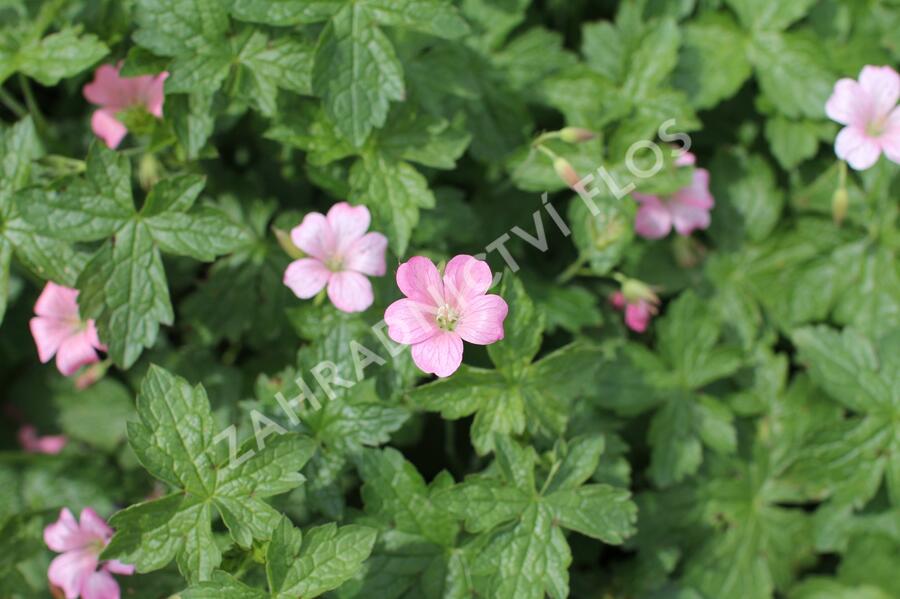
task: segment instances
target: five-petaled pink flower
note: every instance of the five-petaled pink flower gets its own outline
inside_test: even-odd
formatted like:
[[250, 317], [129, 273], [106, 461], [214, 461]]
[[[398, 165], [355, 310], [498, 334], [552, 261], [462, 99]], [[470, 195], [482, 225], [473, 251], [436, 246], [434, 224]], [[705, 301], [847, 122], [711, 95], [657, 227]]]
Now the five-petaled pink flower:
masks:
[[91, 123], [93, 132], [104, 141], [109, 148], [115, 149], [128, 132], [127, 127], [117, 118], [120, 113], [135, 107], [143, 107], [150, 114], [157, 118], [162, 118], [164, 97], [163, 85], [170, 73], [164, 72], [157, 75], [148, 75], [133, 77], [121, 77], [120, 75], [121, 63], [115, 66], [107, 64], [101, 66], [96, 70], [94, 80], [83, 88], [85, 99], [101, 108], [93, 113]]
[[614, 308], [620, 311], [624, 310], [626, 326], [635, 332], [642, 333], [646, 330], [652, 317], [658, 312], [657, 308], [660, 300], [652, 288], [637, 280], [621, 277], [622, 289], [613, 293], [609, 299]]
[[385, 316], [389, 337], [396, 342], [412, 346], [412, 357], [416, 365], [425, 372], [446, 378], [460, 367], [463, 353], [463, 341], [479, 345], [489, 345], [504, 338], [503, 324], [508, 312], [508, 306], [500, 296], [486, 293], [493, 280], [488, 264], [467, 255], [458, 255], [449, 261], [442, 277], [434, 263], [426, 257], [417, 256], [400, 265], [396, 277], [397, 283], [406, 298], [395, 301], [386, 309]]
[[[635, 222], [635, 232], [648, 239], [658, 239], [668, 235], [673, 226], [679, 235], [688, 236], [695, 230], [708, 228], [710, 222], [710, 211], [714, 205], [714, 200], [709, 191], [709, 173], [706, 169], [696, 168], [690, 185], [669, 196], [658, 196], [635, 193], [631, 195], [640, 205]], [[688, 152], [676, 159], [676, 164], [680, 166], [695, 164], [695, 156]]]
[[91, 508], [82, 509], [79, 523], [66, 507], [60, 513], [58, 521], [47, 526], [44, 531], [44, 541], [51, 550], [62, 553], [51, 562], [48, 571], [48, 578], [51, 584], [62, 589], [66, 599], [120, 599], [120, 587], [111, 574], [132, 575], [135, 567], [116, 560], [100, 562], [99, 556], [113, 535], [113, 531], [101, 517]]
[[100, 342], [93, 319], [86, 322], [81, 320], [77, 303], [78, 290], [64, 287], [49, 281], [34, 306], [36, 316], [30, 320], [30, 330], [37, 346], [39, 358], [42, 363], [49, 362], [55, 354], [57, 367], [64, 376], [71, 376], [83, 366], [100, 361], [96, 350], [107, 351], [106, 346]]
[[56, 435], [38, 436], [36, 427], [29, 425], [24, 425], [19, 429], [18, 436], [18, 440], [24, 451], [31, 453], [52, 454], [58, 454], [68, 442], [67, 437], [63, 435]]
[[309, 256], [290, 263], [284, 274], [284, 282], [299, 298], [307, 299], [316, 295], [327, 285], [327, 295], [337, 308], [345, 312], [359, 312], [368, 308], [374, 301], [372, 285], [366, 276], [382, 276], [386, 273], [385, 254], [388, 241], [384, 235], [376, 232], [367, 233], [371, 218], [369, 211], [365, 206], [352, 206], [344, 201], [331, 207], [326, 216], [315, 212], [307, 214], [301, 223], [291, 231], [291, 239], [296, 246]]
[[896, 105], [900, 97], [900, 75], [891, 67], [864, 66], [857, 81], [846, 77], [838, 81], [825, 107], [828, 117], [845, 126], [839, 133], [835, 142], [835, 153], [855, 170], [864, 170], [874, 165], [882, 151], [889, 160], [900, 164], [900, 106]]

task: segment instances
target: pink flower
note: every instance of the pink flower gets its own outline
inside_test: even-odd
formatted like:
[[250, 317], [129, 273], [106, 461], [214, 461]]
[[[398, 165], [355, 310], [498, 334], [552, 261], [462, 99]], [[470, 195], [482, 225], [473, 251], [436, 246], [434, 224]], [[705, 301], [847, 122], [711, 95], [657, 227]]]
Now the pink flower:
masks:
[[384, 313], [389, 337], [399, 343], [411, 345], [413, 362], [424, 372], [433, 373], [440, 377], [447, 377], [458, 369], [462, 361], [463, 341], [479, 345], [489, 345], [504, 338], [503, 322], [508, 312], [508, 305], [500, 296], [486, 293], [492, 282], [492, 275], [488, 264], [467, 255], [458, 255], [449, 261], [442, 277], [432, 261], [420, 255], [399, 266], [396, 277], [398, 286], [406, 297], [391, 304]]
[[315, 212], [307, 214], [300, 225], [291, 230], [291, 238], [294, 244], [309, 256], [292, 262], [285, 271], [283, 281], [299, 298], [307, 299], [316, 295], [327, 285], [327, 295], [338, 309], [348, 313], [364, 311], [373, 303], [374, 298], [371, 284], [365, 275], [382, 276], [386, 273], [385, 254], [388, 242], [385, 236], [377, 232], [367, 233], [371, 217], [368, 209], [364, 206], [352, 206], [344, 201], [331, 207], [326, 216]]
[[828, 117], [845, 126], [838, 134], [835, 144], [835, 152], [840, 159], [846, 160], [851, 167], [857, 170], [863, 170], [875, 165], [882, 150], [887, 158], [896, 163], [900, 163], [900, 108], [896, 105], [900, 97], [900, 75], [891, 67], [864, 66], [857, 81], [847, 78], [841, 79], [835, 85], [834, 90], [825, 107]]
[[47, 363], [55, 354], [57, 367], [64, 376], [70, 376], [82, 367], [100, 361], [96, 350], [106, 351], [106, 346], [100, 342], [93, 319], [86, 322], [81, 320], [76, 299], [79, 293], [77, 290], [57, 285], [49, 281], [35, 304], [36, 317], [30, 320], [30, 330], [37, 346], [40, 362]]
[[[698, 168], [694, 170], [692, 184], [669, 196], [659, 196], [634, 193], [633, 198], [640, 204], [635, 223], [635, 232], [648, 239], [658, 239], [667, 236], [674, 225], [678, 234], [686, 236], [695, 230], [708, 228], [710, 221], [710, 211], [714, 205], [714, 200], [709, 191], [709, 174], [707, 170]], [[680, 166], [695, 164], [695, 156], [688, 152], [677, 159], [676, 164]]]
[[657, 312], [657, 306], [661, 303], [659, 299], [650, 287], [637, 280], [623, 278], [622, 290], [614, 292], [609, 299], [614, 308], [620, 311], [624, 310], [626, 326], [632, 330], [639, 333], [645, 332], [651, 319]]
[[92, 114], [91, 124], [93, 132], [104, 141], [109, 148], [115, 149], [127, 133], [127, 127], [116, 117], [122, 112], [135, 107], [141, 107], [157, 118], [162, 118], [164, 97], [163, 84], [170, 73], [164, 72], [155, 76], [149, 75], [134, 77], [120, 77], [121, 62], [117, 65], [102, 65], [96, 70], [94, 80], [83, 88], [83, 94], [88, 101], [101, 107]]
[[110, 573], [129, 575], [134, 573], [134, 566], [124, 564], [116, 560], [100, 563], [99, 556], [113, 535], [113, 531], [97, 513], [89, 507], [82, 510], [79, 524], [68, 509], [63, 508], [58, 521], [44, 528], [44, 541], [51, 550], [62, 553], [51, 562], [48, 571], [48, 578], [51, 584], [62, 589], [66, 599], [119, 599], [120, 595], [119, 585]]
[[42, 436], [38, 436], [36, 428], [30, 425], [24, 425], [19, 429], [18, 436], [19, 443], [25, 451], [31, 453], [54, 454], [58, 454], [68, 442], [67, 437], [63, 435]]

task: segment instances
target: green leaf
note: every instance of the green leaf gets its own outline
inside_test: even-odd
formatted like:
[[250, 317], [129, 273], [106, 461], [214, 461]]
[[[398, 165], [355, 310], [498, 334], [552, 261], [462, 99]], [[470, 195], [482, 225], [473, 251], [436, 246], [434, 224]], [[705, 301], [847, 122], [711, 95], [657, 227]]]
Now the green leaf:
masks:
[[699, 109], [711, 108], [720, 102], [734, 95], [752, 74], [752, 67], [747, 58], [747, 41], [740, 30], [731, 19], [723, 18], [699, 20], [686, 24], [684, 31], [684, 41], [674, 77], [674, 84], [687, 95], [692, 107]]
[[538, 311], [526, 293], [521, 281], [507, 271], [503, 277], [503, 282], [499, 292], [510, 308], [504, 324], [504, 339], [494, 344], [488, 346], [488, 352], [493, 363], [501, 370], [515, 376], [522, 372], [531, 362], [539, 350], [545, 325], [545, 317], [543, 312]]
[[344, 0], [245, 0], [235, 3], [231, 10], [233, 17], [240, 20], [277, 26], [287, 26], [305, 23], [314, 23], [326, 20], [336, 12], [345, 4]]
[[438, 0], [362, 0], [366, 10], [381, 24], [412, 29], [436, 36], [451, 39], [458, 39], [470, 31], [466, 22], [460, 15], [456, 7], [449, 3]]
[[217, 434], [203, 386], [191, 387], [186, 381], [152, 365], [143, 381], [137, 403], [139, 421], [128, 426], [129, 442], [141, 464], [154, 475], [176, 489], [174, 494], [134, 505], [114, 515], [110, 522], [117, 532], [103, 554], [109, 558], [117, 557], [145, 572], [162, 568], [176, 557], [182, 574], [192, 582], [208, 580], [222, 559], [210, 527], [213, 506], [218, 511], [235, 542], [248, 548], [252, 541], [268, 539], [282, 516], [261, 499], [288, 491], [304, 481], [298, 471], [314, 452], [314, 444], [310, 439], [291, 433], [262, 438], [265, 446], [251, 450], [248, 442], [234, 461], [225, 457], [226, 451], [216, 452]]
[[391, 159], [382, 154], [367, 153], [355, 163], [350, 172], [351, 202], [368, 205], [373, 212], [374, 220], [373, 229], [384, 233], [390, 241], [391, 248], [399, 257], [405, 254], [411, 234], [419, 219], [419, 208], [434, 208], [435, 199], [424, 177], [408, 163]]
[[237, 58], [240, 62], [241, 69], [246, 71], [246, 77], [242, 77], [243, 73], [239, 72], [238, 76], [242, 82], [246, 84], [246, 95], [262, 114], [272, 117], [276, 114], [278, 89], [285, 89], [301, 95], [312, 95], [311, 81], [314, 55], [314, 47], [303, 39], [291, 36], [271, 38], [259, 32], [254, 32], [240, 49]]
[[363, 4], [351, 3], [343, 8], [329, 21], [321, 35], [316, 51], [312, 75], [312, 88], [314, 93], [322, 98], [328, 116], [354, 146], [362, 146], [372, 129], [384, 125], [390, 102], [404, 99], [403, 70], [390, 41], [378, 27], [373, 17]]
[[103, 450], [110, 451], [116, 448], [126, 435], [126, 423], [134, 414], [132, 395], [126, 387], [113, 379], [104, 378], [91, 386], [87, 391], [64, 394], [55, 398], [56, 404], [60, 411], [59, 423], [64, 432], [71, 438], [78, 440]]
[[795, 122], [779, 116], [766, 120], [765, 132], [766, 138], [769, 142], [771, 150], [781, 166], [786, 170], [790, 170], [816, 154], [819, 146], [819, 134], [820, 126], [813, 122], [807, 121]]
[[223, 212], [213, 206], [205, 206], [190, 213], [168, 212], [145, 219], [154, 242], [166, 253], [191, 257], [199, 261], [212, 262], [216, 256], [232, 252], [249, 242], [245, 228], [233, 221]]
[[87, 69], [109, 53], [109, 48], [93, 34], [82, 35], [79, 28], [65, 28], [40, 40], [36, 40], [20, 49], [14, 60], [18, 70], [46, 86], [54, 86], [62, 79], [74, 76]]
[[134, 34], [135, 42], [159, 55], [172, 56], [191, 54], [220, 42], [227, 32], [229, 25], [228, 14], [217, 0], [138, 0], [135, 15], [139, 28]]
[[663, 19], [645, 35], [639, 46], [630, 57], [629, 64], [622, 90], [628, 97], [645, 98], [649, 96], [666, 80], [677, 64], [678, 58], [678, 51], [681, 41], [681, 34], [674, 20], [670, 19]]
[[724, 243], [736, 245], [743, 236], [753, 241], [761, 241], [770, 235], [780, 220], [784, 204], [784, 195], [777, 183], [774, 171], [767, 161], [760, 156], [739, 150], [732, 152], [721, 152], [714, 160], [711, 166], [710, 187], [713, 194], [718, 200], [716, 210], [720, 217], [714, 221], [712, 233]]
[[726, 0], [727, 4], [735, 11], [746, 28], [751, 29], [779, 31], [785, 29], [793, 23], [807, 15], [817, 0], [797, 0], [790, 2], [781, 2], [777, 0]]

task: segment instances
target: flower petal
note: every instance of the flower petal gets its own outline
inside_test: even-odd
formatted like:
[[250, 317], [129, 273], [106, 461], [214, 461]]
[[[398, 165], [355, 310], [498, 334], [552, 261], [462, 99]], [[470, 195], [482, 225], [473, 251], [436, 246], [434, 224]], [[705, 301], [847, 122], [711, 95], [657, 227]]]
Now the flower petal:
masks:
[[91, 126], [94, 133], [111, 149], [116, 149], [127, 133], [127, 129], [125, 125], [117, 119], [114, 111], [105, 109], [101, 109], [94, 112], [91, 119]]
[[119, 585], [109, 572], [103, 569], [95, 572], [88, 577], [83, 585], [82, 594], [82, 599], [120, 599], [120, 589]]
[[632, 330], [636, 332], [642, 333], [646, 330], [652, 315], [649, 307], [645, 301], [640, 301], [637, 303], [627, 304], [625, 310], [625, 321], [627, 326]]
[[619, 310], [623, 310], [626, 304], [625, 300], [624, 295], [621, 291], [616, 291], [610, 295], [609, 300], [611, 304], [615, 309]]
[[386, 273], [385, 253], [389, 242], [385, 236], [376, 232], [366, 234], [352, 243], [346, 250], [344, 254], [343, 265], [344, 269], [355, 271], [372, 276], [382, 276]]
[[111, 560], [104, 563], [103, 568], [114, 573], [124, 575], [133, 575], [135, 571], [135, 566], [124, 563], [118, 560]]
[[392, 303], [385, 312], [384, 319], [388, 327], [388, 335], [394, 342], [410, 345], [420, 343], [437, 334], [440, 330], [436, 323], [435, 316], [436, 308], [429, 304], [422, 304], [407, 298], [403, 298]]
[[112, 537], [114, 530], [91, 508], [88, 507], [83, 509], [80, 515], [80, 520], [81, 530], [95, 539], [103, 541], [104, 543]]
[[346, 202], [339, 202], [330, 208], [327, 215], [327, 219], [336, 240], [338, 251], [344, 250], [357, 240], [363, 236], [370, 226], [371, 218], [370, 212], [366, 206], [353, 206]]
[[82, 549], [66, 552], [56, 557], [51, 563], [48, 570], [48, 579], [54, 585], [62, 589], [67, 599], [74, 599], [78, 598], [86, 581], [96, 570], [98, 562], [96, 552], [88, 549]]
[[416, 344], [412, 346], [411, 353], [414, 362], [423, 372], [432, 373], [442, 378], [446, 377], [454, 373], [460, 366], [463, 353], [463, 342], [459, 335], [453, 332], [442, 331], [423, 342]]
[[67, 443], [67, 437], [63, 435], [57, 435], [39, 436], [35, 427], [28, 425], [24, 425], [19, 429], [18, 438], [20, 444], [24, 451], [32, 453], [38, 453], [52, 455], [58, 454], [64, 448]]
[[835, 152], [838, 157], [847, 161], [850, 166], [856, 170], [864, 170], [872, 166], [877, 162], [880, 152], [880, 145], [876, 140], [865, 134], [864, 130], [854, 127], [846, 127], [839, 132], [835, 142]]
[[56, 355], [56, 365], [61, 374], [65, 376], [69, 376], [75, 373], [83, 366], [93, 363], [98, 362], [100, 359], [93, 346], [88, 331], [84, 330], [65, 339], [61, 345]]
[[709, 173], [704, 169], [695, 169], [692, 185], [675, 193], [668, 201], [667, 206], [675, 229], [681, 235], [688, 235], [693, 231], [699, 229], [706, 229], [710, 223], [710, 211], [714, 204], [714, 200], [708, 189]]
[[163, 114], [164, 94], [164, 81], [169, 77], [169, 72], [163, 72], [155, 76], [147, 76], [141, 94], [142, 101], [149, 113], [158, 118], [162, 118]]
[[827, 116], [831, 119], [841, 124], [863, 126], [869, 120], [871, 112], [871, 105], [867, 94], [860, 86], [858, 82], [852, 79], [844, 78], [836, 83], [832, 94], [826, 103], [825, 108]]
[[326, 261], [334, 256], [336, 247], [332, 229], [325, 216], [319, 213], [311, 212], [306, 215], [300, 225], [292, 229], [291, 238], [294, 244], [305, 253], [322, 261]]
[[374, 300], [373, 290], [370, 281], [362, 274], [351, 271], [344, 271], [333, 274], [328, 283], [328, 297], [339, 310], [349, 313], [361, 312], [371, 306]]
[[324, 288], [333, 274], [317, 258], [302, 258], [291, 263], [284, 272], [283, 283], [291, 289], [298, 298], [307, 299], [316, 295]]
[[635, 224], [635, 231], [643, 237], [650, 239], [658, 239], [664, 237], [670, 232], [672, 224], [671, 220], [671, 216], [668, 210], [658, 197], [640, 194], [634, 194], [633, 196], [641, 205], [636, 215]]
[[885, 131], [880, 139], [881, 147], [888, 159], [900, 165], [900, 105], [889, 114]]
[[79, 320], [79, 311], [77, 303], [78, 290], [58, 285], [52, 282], [47, 282], [35, 305], [34, 309], [36, 316], [44, 316], [59, 319], [64, 319]]
[[37, 348], [40, 362], [45, 363], [49, 362], [57, 352], [65, 340], [73, 334], [73, 328], [70, 323], [52, 318], [36, 317], [29, 320], [29, 327]]
[[119, 76], [120, 67], [109, 64], [105, 64], [99, 67], [96, 71], [92, 82], [84, 86], [83, 95], [88, 101], [96, 105], [115, 111], [121, 110], [127, 107], [131, 101], [130, 94], [124, 79]]
[[443, 278], [444, 289], [447, 300], [452, 302], [457, 309], [461, 311], [465, 309], [466, 304], [478, 297], [484, 295], [492, 283], [492, 276], [490, 268], [487, 263], [468, 255], [457, 255], [447, 263]]
[[71, 511], [67, 508], [63, 508], [57, 521], [45, 527], [43, 534], [44, 541], [51, 550], [58, 552], [64, 552], [76, 550], [83, 548], [90, 540], [82, 531], [79, 524], [75, 519]]
[[892, 68], [888, 66], [879, 67], [867, 65], [862, 69], [859, 79], [859, 85], [867, 94], [871, 104], [872, 116], [876, 118], [880, 118], [888, 114], [897, 104], [900, 94], [900, 75]]
[[488, 294], [477, 297], [468, 302], [454, 330], [464, 341], [479, 345], [487, 345], [503, 339], [504, 335], [503, 323], [508, 313], [508, 305], [499, 295]]
[[437, 268], [430, 259], [420, 256], [415, 256], [405, 263], [401, 264], [397, 270], [396, 279], [398, 286], [405, 296], [418, 302], [428, 305], [437, 306], [444, 303], [444, 286]]

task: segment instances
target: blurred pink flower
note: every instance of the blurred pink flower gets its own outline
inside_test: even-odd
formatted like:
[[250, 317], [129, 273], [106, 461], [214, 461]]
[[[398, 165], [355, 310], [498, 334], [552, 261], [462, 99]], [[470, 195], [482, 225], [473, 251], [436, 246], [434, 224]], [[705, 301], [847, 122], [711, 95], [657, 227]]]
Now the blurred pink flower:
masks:
[[96, 70], [94, 80], [83, 88], [83, 94], [88, 101], [101, 107], [92, 114], [91, 124], [93, 132], [104, 141], [109, 148], [115, 149], [127, 133], [127, 127], [117, 118], [118, 114], [130, 108], [142, 105], [151, 115], [162, 119], [164, 97], [163, 84], [170, 73], [164, 72], [154, 76], [121, 77], [119, 74], [121, 67], [120, 63], [115, 66], [107, 64], [101, 66]]
[[70, 376], [82, 367], [100, 361], [96, 350], [106, 351], [106, 346], [100, 342], [93, 319], [86, 322], [81, 320], [77, 303], [78, 290], [57, 285], [49, 281], [35, 304], [36, 317], [30, 319], [30, 330], [37, 346], [40, 361], [45, 364], [56, 355], [57, 368], [64, 376]]
[[366, 276], [383, 276], [386, 271], [385, 256], [388, 240], [384, 235], [376, 232], [367, 233], [371, 218], [369, 211], [365, 206], [352, 206], [344, 201], [331, 207], [326, 216], [315, 212], [307, 214], [300, 225], [291, 230], [291, 239], [296, 246], [308, 255], [291, 263], [285, 271], [283, 281], [299, 298], [307, 299], [316, 295], [327, 285], [327, 295], [338, 309], [348, 313], [364, 311], [374, 302], [372, 286]]
[[[691, 185], [669, 196], [658, 196], [635, 193], [631, 196], [640, 204], [635, 221], [635, 232], [648, 239], [659, 239], [669, 234], [673, 226], [678, 234], [686, 236], [695, 230], [708, 228], [710, 221], [710, 212], [714, 205], [714, 200], [709, 191], [709, 173], [706, 169], [695, 168]], [[695, 164], [695, 156], [688, 152], [676, 159], [676, 164], [680, 166]]]
[[639, 333], [645, 332], [653, 316], [658, 312], [657, 307], [659, 303], [659, 299], [651, 289], [642, 283], [630, 279], [623, 287], [624, 291], [616, 291], [610, 297], [610, 302], [617, 310], [625, 312], [625, 323], [628, 328]]
[[396, 277], [397, 283], [406, 298], [395, 301], [386, 309], [385, 316], [389, 337], [396, 342], [412, 346], [412, 359], [421, 370], [446, 378], [460, 367], [463, 351], [463, 341], [479, 345], [489, 345], [504, 338], [503, 324], [508, 312], [508, 306], [500, 296], [486, 293], [492, 282], [492, 275], [487, 263], [466, 255], [458, 255], [449, 261], [442, 277], [432, 261], [420, 255], [399, 266]]
[[132, 575], [135, 567], [115, 560], [100, 562], [99, 556], [113, 535], [113, 531], [101, 517], [91, 508], [85, 508], [81, 513], [79, 523], [68, 509], [64, 508], [60, 513], [58, 521], [44, 528], [44, 541], [51, 550], [62, 553], [52, 561], [48, 570], [48, 578], [51, 584], [62, 589], [66, 599], [120, 599], [120, 587], [111, 574]]
[[19, 443], [25, 451], [31, 453], [54, 454], [58, 454], [68, 442], [67, 437], [63, 435], [58, 435], [38, 436], [36, 427], [29, 425], [24, 425], [19, 428], [18, 437]]
[[835, 84], [834, 90], [825, 107], [828, 117], [845, 126], [839, 133], [835, 142], [835, 151], [838, 157], [857, 170], [863, 170], [875, 165], [882, 151], [890, 161], [900, 164], [900, 108], [896, 105], [900, 97], [900, 75], [891, 67], [864, 66], [857, 81], [845, 77]]

